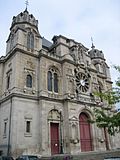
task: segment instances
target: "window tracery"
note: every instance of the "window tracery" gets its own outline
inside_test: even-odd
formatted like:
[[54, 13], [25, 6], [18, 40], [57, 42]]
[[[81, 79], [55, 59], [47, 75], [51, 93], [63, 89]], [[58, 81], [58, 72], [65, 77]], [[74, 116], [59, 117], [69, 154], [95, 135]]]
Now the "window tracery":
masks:
[[53, 92], [58, 93], [58, 74], [56, 69], [52, 68], [50, 68], [47, 74], [48, 86], [48, 91], [49, 91]]
[[32, 32], [28, 32], [27, 39], [27, 48], [30, 49], [34, 49], [34, 36]]

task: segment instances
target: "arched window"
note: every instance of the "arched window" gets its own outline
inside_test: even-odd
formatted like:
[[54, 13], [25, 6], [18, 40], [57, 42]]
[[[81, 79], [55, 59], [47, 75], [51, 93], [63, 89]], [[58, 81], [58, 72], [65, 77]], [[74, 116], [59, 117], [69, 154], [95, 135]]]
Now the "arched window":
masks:
[[52, 75], [51, 71], [48, 71], [48, 91], [52, 91]]
[[48, 74], [48, 91], [52, 91], [56, 93], [58, 93], [58, 75], [55, 69], [49, 69]]
[[102, 92], [103, 94], [103, 86], [101, 82], [99, 80], [98, 84], [99, 84], [98, 90], [100, 94], [100, 101], [103, 102], [103, 97]]
[[57, 92], [58, 94], [58, 77], [57, 73], [54, 73], [54, 92]]
[[26, 80], [26, 87], [32, 88], [32, 76], [31, 75], [27, 75]]
[[34, 36], [31, 32], [31, 49], [34, 49]]
[[10, 38], [10, 49], [12, 49], [14, 45], [14, 35], [12, 34]]
[[106, 72], [106, 65], [104, 63], [102, 66], [103, 70], [103, 74], [107, 75]]
[[10, 75], [8, 75], [7, 80], [7, 89], [9, 89], [10, 85]]
[[28, 32], [27, 39], [27, 48], [30, 49], [34, 49], [34, 36], [32, 32]]

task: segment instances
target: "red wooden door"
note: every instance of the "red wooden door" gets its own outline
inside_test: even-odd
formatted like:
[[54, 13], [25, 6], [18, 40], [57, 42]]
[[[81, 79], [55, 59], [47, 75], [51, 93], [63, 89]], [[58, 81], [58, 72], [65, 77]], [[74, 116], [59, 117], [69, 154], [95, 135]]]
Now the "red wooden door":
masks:
[[50, 123], [50, 127], [51, 137], [51, 154], [53, 155], [54, 154], [58, 154], [59, 152], [59, 123]]
[[81, 151], [84, 151], [82, 152], [87, 151], [92, 151], [93, 150], [92, 141], [91, 132], [90, 123], [88, 122], [88, 118], [89, 118], [85, 113], [81, 113], [79, 119], [80, 134], [81, 149]]

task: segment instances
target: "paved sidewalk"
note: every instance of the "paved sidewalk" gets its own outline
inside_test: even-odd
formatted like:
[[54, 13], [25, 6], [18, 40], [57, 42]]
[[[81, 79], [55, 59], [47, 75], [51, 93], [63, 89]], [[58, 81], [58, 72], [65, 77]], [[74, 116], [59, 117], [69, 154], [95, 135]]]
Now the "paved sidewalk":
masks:
[[[42, 160], [107, 160], [107, 158], [109, 158], [108, 160], [120, 160], [120, 149], [118, 150], [105, 151], [97, 152], [83, 152], [79, 154], [75, 155], [63, 154], [65, 155], [56, 155], [49, 157], [42, 157]], [[115, 158], [113, 159], [111, 158], [116, 157], [116, 159]]]

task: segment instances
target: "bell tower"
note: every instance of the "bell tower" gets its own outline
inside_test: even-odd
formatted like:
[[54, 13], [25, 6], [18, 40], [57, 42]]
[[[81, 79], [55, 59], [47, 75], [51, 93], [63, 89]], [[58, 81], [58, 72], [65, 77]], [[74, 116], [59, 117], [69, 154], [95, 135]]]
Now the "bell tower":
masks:
[[34, 16], [28, 12], [27, 7], [26, 8], [23, 12], [22, 12], [16, 16], [13, 17], [12, 24], [10, 28], [10, 33], [7, 41], [6, 54], [10, 53], [16, 48], [17, 48], [21, 49], [25, 51], [32, 52], [35, 54], [39, 53], [38, 52], [42, 47], [42, 39], [39, 32], [38, 27], [38, 20], [36, 20]]

